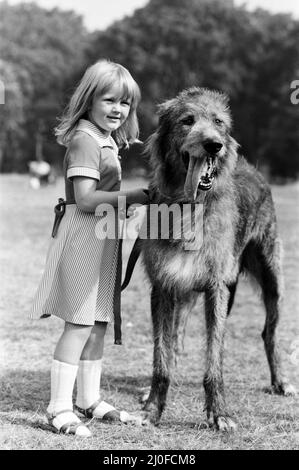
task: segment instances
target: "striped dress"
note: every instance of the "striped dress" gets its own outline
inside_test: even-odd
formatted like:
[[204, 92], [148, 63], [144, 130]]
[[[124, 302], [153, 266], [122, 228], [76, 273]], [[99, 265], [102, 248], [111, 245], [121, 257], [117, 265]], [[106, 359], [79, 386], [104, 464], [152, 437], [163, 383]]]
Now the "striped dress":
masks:
[[[66, 205], [66, 210], [58, 229], [57, 235], [51, 239], [46, 260], [46, 266], [40, 283], [34, 298], [30, 314], [30, 318], [43, 318], [54, 315], [70, 323], [86, 325], [93, 325], [95, 321], [112, 322], [116, 299], [120, 292], [121, 272], [121, 253], [119, 239], [97, 236], [97, 224], [101, 218], [94, 213], [89, 213], [80, 210], [75, 203], [73, 183], [73, 176], [84, 176], [97, 180], [97, 189], [107, 191], [119, 191], [121, 181], [121, 169], [117, 146], [112, 137], [105, 137], [96, 126], [86, 120], [81, 119], [71, 142], [67, 150], [64, 161], [66, 200], [74, 203]], [[116, 226], [117, 231], [117, 217], [113, 215]]]

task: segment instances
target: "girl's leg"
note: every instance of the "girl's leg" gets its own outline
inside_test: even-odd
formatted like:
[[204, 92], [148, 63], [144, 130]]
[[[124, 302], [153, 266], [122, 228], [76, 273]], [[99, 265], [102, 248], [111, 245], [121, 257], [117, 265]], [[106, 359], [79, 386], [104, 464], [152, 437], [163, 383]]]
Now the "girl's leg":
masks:
[[94, 327], [90, 326], [73, 324], [66, 322], [65, 325], [64, 330], [57, 344], [54, 354], [54, 359], [60, 361], [65, 362], [69, 364], [78, 365], [83, 349], [84, 351], [85, 346], [88, 341], [92, 331]]
[[92, 328], [90, 334], [81, 354], [80, 359], [83, 361], [87, 360], [91, 361], [96, 360], [101, 360], [103, 355], [104, 343], [104, 338], [106, 333], [107, 327], [107, 322], [95, 322], [95, 324]]
[[81, 355], [77, 377], [77, 395], [76, 404], [79, 411], [89, 418], [93, 417], [112, 421], [133, 422], [141, 424], [142, 420], [140, 416], [133, 416], [124, 411], [120, 412], [108, 403], [100, 400], [100, 387], [103, 351], [104, 345], [104, 339], [107, 327], [107, 322], [96, 322], [86, 343]]
[[77, 377], [77, 396], [76, 405], [80, 408], [84, 410], [88, 409], [90, 407], [100, 399], [100, 385], [102, 365], [102, 360], [104, 345], [104, 339], [107, 327], [107, 322], [96, 322], [85, 345], [81, 355]]
[[73, 408], [72, 397], [74, 385], [78, 369], [79, 359], [85, 344], [90, 334], [92, 327], [65, 323], [65, 328], [57, 344], [54, 355], [51, 371], [51, 399], [47, 411], [50, 417], [51, 422], [55, 428], [59, 430], [68, 423], [79, 424], [80, 426], [72, 432], [77, 435], [86, 436], [92, 435], [86, 426], [80, 425], [80, 421], [76, 415], [72, 412]]

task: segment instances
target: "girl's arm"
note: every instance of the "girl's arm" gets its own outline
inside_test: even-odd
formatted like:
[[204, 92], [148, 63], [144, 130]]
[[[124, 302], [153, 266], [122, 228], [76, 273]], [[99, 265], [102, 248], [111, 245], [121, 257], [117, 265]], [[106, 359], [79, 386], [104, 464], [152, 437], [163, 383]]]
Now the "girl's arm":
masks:
[[75, 176], [73, 179], [75, 199], [78, 208], [86, 212], [94, 212], [97, 206], [103, 203], [108, 203], [115, 207], [118, 205], [118, 196], [126, 196], [126, 204], [129, 205], [136, 203], [142, 204], [146, 204], [150, 201], [144, 189], [140, 188], [132, 190], [122, 191], [104, 191], [96, 189], [97, 181], [91, 178]]

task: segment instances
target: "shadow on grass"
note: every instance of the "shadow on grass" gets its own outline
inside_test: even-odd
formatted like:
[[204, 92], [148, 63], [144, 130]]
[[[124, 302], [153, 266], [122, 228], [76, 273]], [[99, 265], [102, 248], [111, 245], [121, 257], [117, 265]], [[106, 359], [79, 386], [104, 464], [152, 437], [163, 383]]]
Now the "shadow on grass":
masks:
[[[3, 376], [0, 390], [1, 412], [3, 422], [22, 427], [49, 432], [55, 432], [46, 421], [46, 409], [50, 396], [50, 371], [13, 369]], [[202, 387], [199, 382], [189, 380], [180, 385], [175, 385], [170, 394], [167, 408], [162, 418], [161, 423], [156, 429], [165, 432], [183, 432], [188, 429], [198, 432], [214, 432], [207, 425], [205, 418]], [[151, 376], [146, 375], [132, 376], [103, 374], [102, 389], [105, 394], [109, 393], [113, 399], [114, 394], [118, 395], [117, 401], [123, 403], [125, 407], [132, 406], [132, 398], [138, 408], [141, 412], [142, 406], [139, 401], [144, 390], [149, 388]], [[276, 419], [280, 416], [283, 420], [291, 423], [295, 420], [280, 410], [280, 415], [276, 411]], [[260, 410], [258, 414], [261, 418], [264, 414], [268, 420], [271, 416], [270, 411]], [[201, 394], [199, 402], [193, 400]], [[99, 423], [99, 425], [112, 426], [105, 423]], [[172, 403], [171, 397], [174, 398], [175, 403]]]
[[57, 434], [57, 431], [47, 423], [46, 417], [42, 418], [38, 418], [30, 416], [26, 417], [22, 416], [17, 416], [13, 414], [9, 415], [10, 414], [6, 414], [3, 419], [3, 423], [5, 420], [5, 422], [15, 426], [19, 426], [24, 428], [24, 429], [28, 428], [28, 427], [33, 429], [40, 430], [53, 433], [53, 434]]
[[[105, 373], [103, 374], [102, 385], [104, 389], [107, 388], [112, 387], [120, 391], [130, 394], [136, 395], [140, 389], [146, 387], [150, 387], [151, 381], [151, 375], [126, 376], [125, 375], [121, 376], [110, 375]], [[200, 375], [198, 378], [199, 379], [191, 380], [186, 377], [178, 380], [174, 378], [171, 379], [171, 386], [178, 387], [188, 388], [198, 390], [202, 390], [202, 379]]]
[[[14, 369], [2, 376], [0, 392], [1, 410], [2, 416], [5, 421], [15, 425], [26, 426], [47, 431], [52, 431], [46, 420], [46, 408], [50, 398], [50, 371]], [[133, 397], [139, 405], [140, 410], [142, 406], [139, 401], [145, 390], [149, 389], [151, 377], [147, 375], [131, 376], [117, 375], [119, 376], [103, 374], [101, 386], [103, 392], [116, 393], [129, 397]], [[186, 421], [179, 424], [183, 427], [194, 428], [196, 422], [190, 422]], [[198, 383], [193, 382], [188, 384], [184, 383], [184, 386], [193, 387], [194, 392], [198, 387]]]
[[115, 391], [136, 397], [140, 394], [140, 390], [146, 387], [150, 387], [151, 380], [151, 376], [142, 375], [137, 377], [131, 376], [119, 376], [104, 374], [101, 381], [101, 388], [104, 390]]
[[51, 427], [47, 423], [45, 415], [46, 411], [46, 407], [50, 396], [50, 371], [36, 371], [19, 369], [15, 369], [8, 372], [2, 376], [0, 392], [1, 412], [2, 420], [10, 424], [19, 426], [47, 431], [51, 431]]
[[[10, 411], [30, 411], [35, 412], [40, 409], [44, 409], [50, 398], [50, 371], [14, 369], [8, 372], [2, 376], [0, 391], [1, 410], [5, 412]], [[145, 375], [136, 377], [130, 376], [118, 376], [105, 374], [102, 378], [101, 387], [104, 391], [114, 391], [128, 395], [137, 396], [142, 387], [148, 387], [150, 384], [150, 377]]]
[[13, 369], [2, 376], [0, 394], [1, 407], [2, 411], [18, 411], [36, 411], [41, 408], [43, 408], [49, 399], [50, 393], [50, 371], [38, 371], [19, 369]]

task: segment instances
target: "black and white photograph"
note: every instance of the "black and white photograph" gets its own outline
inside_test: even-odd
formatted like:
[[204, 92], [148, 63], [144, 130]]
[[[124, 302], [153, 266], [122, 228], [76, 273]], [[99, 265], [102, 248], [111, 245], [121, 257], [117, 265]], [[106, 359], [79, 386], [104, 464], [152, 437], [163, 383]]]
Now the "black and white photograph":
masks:
[[97, 465], [151, 466], [204, 464], [205, 451], [299, 450], [299, 2], [295, 0], [0, 0], [0, 406], [0, 451], [95, 451]]

